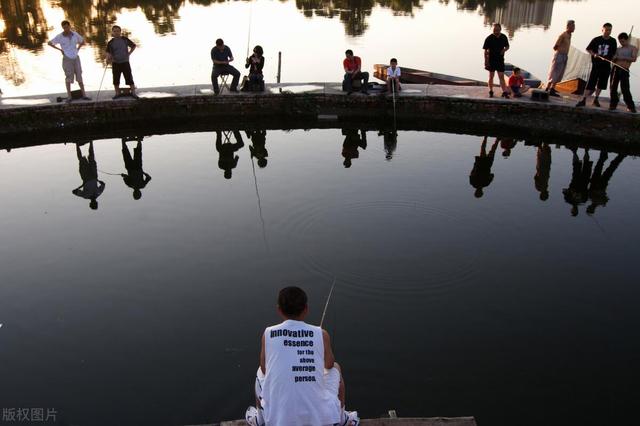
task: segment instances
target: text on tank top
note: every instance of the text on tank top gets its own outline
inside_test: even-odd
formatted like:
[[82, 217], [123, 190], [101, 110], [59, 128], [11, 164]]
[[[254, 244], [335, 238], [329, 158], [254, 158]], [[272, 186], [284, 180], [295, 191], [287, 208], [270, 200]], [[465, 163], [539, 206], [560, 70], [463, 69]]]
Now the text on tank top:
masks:
[[324, 346], [322, 329], [300, 321], [288, 320], [280, 324], [267, 328], [264, 333], [265, 343], [266, 373], [263, 390], [263, 402], [267, 423], [276, 424], [285, 424], [285, 419], [281, 417], [286, 415], [286, 420], [293, 420], [293, 424], [316, 424], [316, 420], [324, 424], [336, 423], [335, 416], [339, 411], [339, 401], [336, 409], [337, 397], [328, 394], [324, 381]]

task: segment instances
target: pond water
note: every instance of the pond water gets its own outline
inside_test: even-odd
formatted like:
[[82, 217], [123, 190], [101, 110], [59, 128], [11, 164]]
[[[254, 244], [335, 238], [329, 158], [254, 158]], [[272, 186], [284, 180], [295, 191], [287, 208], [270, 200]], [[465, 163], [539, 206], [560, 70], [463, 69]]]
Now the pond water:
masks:
[[[640, 24], [640, 11], [635, 0], [572, 0], [351, 0], [335, 1], [321, 0], [279, 1], [267, 0], [243, 1], [181, 0], [160, 1], [144, 0], [104, 0], [97, 2], [70, 0], [0, 0], [0, 87], [7, 96], [64, 92], [59, 52], [46, 46], [46, 42], [60, 32], [59, 22], [66, 18], [88, 39], [89, 46], [80, 50], [87, 89], [98, 90], [103, 72], [104, 52], [111, 24], [118, 23], [139, 46], [131, 59], [135, 80], [140, 87], [183, 85], [209, 82], [211, 63], [209, 52], [216, 38], [223, 37], [240, 63], [249, 45], [260, 44], [265, 48], [265, 79], [274, 83], [277, 72], [277, 52], [282, 51], [282, 82], [340, 81], [344, 49], [351, 48], [363, 58], [363, 67], [371, 72], [375, 63], [387, 63], [392, 56], [398, 58], [400, 66], [416, 68], [481, 80], [486, 78], [481, 47], [492, 21], [501, 21], [513, 45], [505, 59], [529, 71], [542, 80], [546, 79], [554, 42], [569, 18], [577, 20], [577, 29], [573, 37], [573, 45], [583, 50], [592, 38], [600, 34], [602, 23], [612, 21], [614, 35]], [[640, 80], [632, 76], [632, 91], [639, 97]], [[109, 77], [103, 84], [111, 87]]]
[[[0, 406], [55, 408], [60, 424], [101, 425], [198, 424], [241, 417], [250, 403], [262, 328], [278, 321], [274, 307], [277, 290], [287, 284], [302, 285], [310, 296], [310, 322], [318, 322], [334, 276], [336, 285], [325, 322], [345, 374], [349, 407], [370, 418], [395, 408], [400, 416], [476, 416], [480, 425], [632, 424], [636, 417], [640, 318], [637, 262], [639, 229], [635, 212], [640, 209], [640, 163], [633, 156], [584, 150], [501, 138], [408, 131], [383, 134], [346, 129], [167, 134], [146, 137], [140, 145], [143, 169], [123, 159], [135, 154], [139, 138], [111, 139], [89, 143], [45, 145], [0, 152], [0, 260]], [[99, 179], [96, 210], [82, 195], [79, 161], [91, 170], [90, 147]]]

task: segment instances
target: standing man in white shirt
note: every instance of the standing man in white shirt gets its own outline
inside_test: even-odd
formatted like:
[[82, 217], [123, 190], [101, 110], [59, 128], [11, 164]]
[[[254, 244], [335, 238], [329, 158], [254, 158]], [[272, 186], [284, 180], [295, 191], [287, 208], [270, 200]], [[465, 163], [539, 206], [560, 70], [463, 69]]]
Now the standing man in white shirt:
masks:
[[63, 55], [62, 66], [65, 76], [66, 89], [68, 97], [66, 102], [70, 102], [72, 98], [71, 93], [71, 85], [76, 79], [81, 91], [83, 100], [91, 100], [86, 95], [82, 77], [82, 71], [81, 62], [78, 53], [79, 49], [85, 44], [84, 38], [76, 32], [71, 30], [70, 22], [66, 20], [61, 23], [63, 31], [47, 43], [48, 45], [60, 51]]
[[401, 69], [397, 65], [397, 59], [393, 57], [390, 61], [390, 65], [387, 69], [386, 74], [387, 72], [387, 92], [390, 93], [393, 91], [396, 92], [401, 90], [400, 80], [401, 74]]

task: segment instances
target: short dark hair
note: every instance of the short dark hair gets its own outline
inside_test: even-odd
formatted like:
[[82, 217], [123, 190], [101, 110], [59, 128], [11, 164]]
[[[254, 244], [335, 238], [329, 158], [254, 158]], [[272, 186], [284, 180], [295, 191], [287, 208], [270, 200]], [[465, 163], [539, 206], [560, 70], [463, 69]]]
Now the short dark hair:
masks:
[[397, 59], [396, 58], [392, 58], [390, 61], [390, 63], [397, 63]]
[[514, 73], [519, 72], [522, 70], [518, 67], [514, 67], [513, 70]]
[[70, 22], [68, 20], [64, 20], [61, 22], [61, 26], [65, 26], [66, 25], [70, 26]]
[[224, 43], [223, 39], [219, 38], [215, 41], [216, 46], [220, 46], [224, 44]]
[[345, 55], [353, 55], [353, 51], [351, 49], [347, 49], [345, 52]]
[[121, 30], [121, 27], [118, 25], [113, 25], [112, 28], [112, 30], [119, 29]]
[[290, 286], [284, 288], [279, 291], [278, 300], [278, 306], [284, 315], [291, 317], [297, 317], [303, 312], [307, 305], [307, 295], [301, 288], [294, 286]]
[[608, 23], [603, 24], [603, 28], [608, 27], [608, 28], [612, 28], [612, 24], [607, 22]]
[[256, 53], [260, 55], [263, 55], [263, 49], [260, 45], [256, 45], [253, 50]]
[[629, 39], [629, 35], [625, 32], [623, 32], [619, 34], [618, 37], [619, 40], [627, 40]]

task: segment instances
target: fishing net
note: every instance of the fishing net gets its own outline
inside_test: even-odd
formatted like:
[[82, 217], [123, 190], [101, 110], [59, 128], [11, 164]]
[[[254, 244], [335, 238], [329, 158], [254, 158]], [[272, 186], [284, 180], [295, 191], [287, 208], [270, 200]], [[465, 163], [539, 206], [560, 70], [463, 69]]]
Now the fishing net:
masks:
[[576, 48], [571, 46], [568, 56], [568, 61], [563, 80], [570, 80], [577, 79], [588, 80], [589, 75], [591, 68], [591, 58], [589, 54]]

